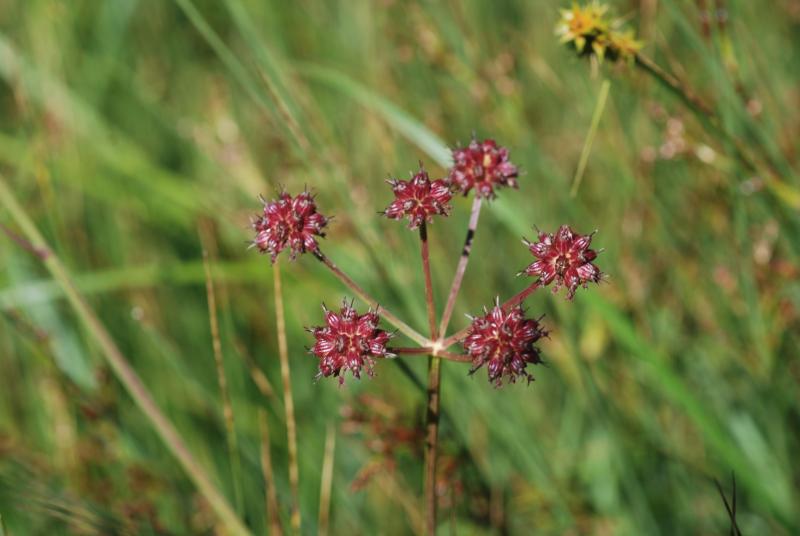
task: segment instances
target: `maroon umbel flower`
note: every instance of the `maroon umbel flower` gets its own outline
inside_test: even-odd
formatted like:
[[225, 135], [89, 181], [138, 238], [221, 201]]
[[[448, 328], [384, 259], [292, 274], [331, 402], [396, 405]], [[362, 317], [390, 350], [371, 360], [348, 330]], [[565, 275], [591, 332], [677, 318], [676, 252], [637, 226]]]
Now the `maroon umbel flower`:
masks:
[[505, 312], [497, 299], [494, 309], [488, 311], [484, 308], [485, 315], [481, 317], [473, 317], [464, 344], [465, 351], [472, 359], [471, 374], [486, 364], [489, 381], [501, 386], [504, 376], [513, 384], [519, 376], [523, 376], [530, 382], [535, 378], [525, 370], [527, 365], [541, 363], [538, 348], [534, 345], [541, 337], [547, 334], [540, 326], [537, 320], [527, 319], [521, 306], [517, 306]]
[[450, 171], [449, 180], [452, 186], [466, 195], [474, 188], [478, 197], [495, 198], [495, 188], [501, 186], [509, 186], [517, 188], [518, 168], [508, 160], [508, 149], [498, 146], [494, 140], [488, 139], [481, 142], [473, 139], [467, 147], [453, 150], [453, 156], [454, 164]]
[[449, 204], [452, 196], [448, 183], [443, 179], [431, 181], [426, 171], [420, 165], [420, 170], [408, 181], [394, 179], [387, 181], [391, 186], [396, 199], [384, 210], [383, 214], [392, 219], [401, 219], [407, 215], [409, 222], [409, 228], [413, 229], [419, 227], [424, 221], [430, 223], [434, 215], [448, 216], [451, 208]]
[[355, 378], [360, 378], [361, 369], [366, 366], [368, 374], [373, 375], [374, 358], [394, 356], [387, 351], [386, 346], [392, 335], [384, 330], [378, 329], [379, 315], [371, 310], [360, 316], [351, 304], [344, 300], [339, 314], [329, 310], [323, 305], [326, 325], [309, 329], [316, 339], [316, 343], [309, 351], [319, 358], [319, 376], [338, 376], [340, 384], [344, 382], [344, 372], [349, 370]]
[[318, 246], [315, 236], [325, 237], [322, 229], [328, 224], [328, 218], [317, 212], [317, 208], [313, 196], [308, 192], [303, 192], [294, 197], [284, 191], [279, 194], [278, 199], [267, 202], [262, 196], [263, 210], [263, 215], [256, 217], [252, 224], [256, 234], [253, 244], [262, 253], [269, 253], [273, 264], [279, 253], [288, 246], [291, 250], [290, 259], [294, 260], [298, 255], [309, 251], [313, 252], [318, 250]]
[[562, 285], [568, 289], [567, 298], [572, 299], [576, 290], [580, 286], [587, 287], [588, 282], [599, 282], [602, 275], [599, 269], [592, 262], [597, 256], [597, 251], [589, 248], [594, 233], [586, 235], [575, 234], [568, 225], [562, 225], [555, 234], [538, 231], [538, 242], [532, 243], [524, 239], [523, 241], [538, 260], [529, 265], [523, 272], [530, 276], [538, 276], [540, 284], [545, 286], [555, 281], [553, 291], [556, 292]]

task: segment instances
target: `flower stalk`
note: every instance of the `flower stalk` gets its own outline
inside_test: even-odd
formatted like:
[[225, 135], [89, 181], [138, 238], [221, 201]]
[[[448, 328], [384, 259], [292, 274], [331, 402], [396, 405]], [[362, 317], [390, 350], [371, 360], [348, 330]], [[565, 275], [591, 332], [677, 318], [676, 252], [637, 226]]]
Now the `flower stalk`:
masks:
[[[479, 141], [473, 138], [467, 146], [453, 149], [453, 165], [444, 179], [431, 180], [423, 166], [407, 180], [388, 179], [395, 199], [379, 214], [394, 220], [407, 219], [409, 229], [418, 229], [429, 337], [418, 332], [379, 304], [322, 252], [317, 241], [330, 220], [318, 212], [313, 195], [304, 192], [294, 197], [283, 191], [277, 200], [264, 202], [263, 213], [252, 221], [256, 236], [252, 244], [262, 253], [269, 253], [273, 264], [281, 252], [288, 249], [291, 259], [310, 252], [349, 289], [372, 308], [359, 314], [353, 301], [345, 299], [339, 312], [331, 311], [323, 303], [324, 325], [306, 329], [315, 337], [315, 344], [308, 351], [320, 360], [318, 377], [337, 377], [341, 386], [348, 370], [353, 378], [360, 379], [364, 370], [372, 377], [377, 360], [396, 357], [428, 356], [428, 377], [424, 439], [424, 464], [423, 515], [419, 522], [424, 534], [434, 535], [437, 527], [437, 460], [441, 411], [441, 369], [443, 360], [471, 364], [469, 375], [485, 366], [490, 384], [497, 386], [523, 378], [532, 381], [533, 377], [527, 367], [541, 363], [537, 341], [548, 334], [537, 319], [527, 318], [521, 302], [538, 288], [554, 282], [554, 292], [561, 287], [567, 288], [567, 298], [571, 300], [577, 288], [600, 280], [601, 272], [592, 263], [598, 253], [589, 249], [592, 235], [577, 235], [566, 224], [553, 234], [539, 232], [537, 243], [524, 242], [537, 259], [523, 273], [539, 278], [501, 306], [498, 299], [491, 310], [484, 308], [484, 316], [472, 317], [470, 326], [450, 337], [443, 338], [452, 316], [465, 274], [484, 199], [492, 201], [500, 188], [517, 188], [518, 168], [510, 161], [508, 150], [490, 139]], [[437, 319], [432, 280], [428, 227], [436, 217], [449, 216], [451, 198], [455, 192], [474, 196], [466, 236], [441, 319]], [[414, 342], [416, 347], [388, 347], [393, 334], [380, 328], [381, 317]], [[279, 272], [276, 266], [276, 308], [279, 312], [279, 336], [284, 330]], [[286, 387], [288, 372], [284, 335], [279, 340]], [[449, 346], [463, 341], [463, 353], [448, 351]], [[299, 531], [299, 520], [293, 516], [293, 527]]]
[[348, 288], [354, 292], [357, 296], [374, 309], [380, 310], [381, 316], [410, 339], [421, 346], [428, 346], [432, 345], [432, 341], [422, 335], [385, 308], [379, 305], [377, 301], [368, 294], [323, 253], [319, 250], [314, 252], [314, 256], [325, 266]]
[[455, 306], [467, 266], [472, 248], [472, 245], [477, 227], [482, 204], [482, 197], [476, 196], [473, 201], [468, 227], [463, 247], [452, 283], [439, 328], [439, 333], [444, 334], [448, 328]]

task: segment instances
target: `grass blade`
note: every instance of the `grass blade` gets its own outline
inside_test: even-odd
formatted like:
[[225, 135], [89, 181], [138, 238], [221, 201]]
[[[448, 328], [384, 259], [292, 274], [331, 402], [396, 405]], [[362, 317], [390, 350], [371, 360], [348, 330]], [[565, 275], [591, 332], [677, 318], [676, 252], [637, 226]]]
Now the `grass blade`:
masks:
[[264, 409], [259, 408], [258, 415], [259, 425], [261, 432], [261, 449], [260, 453], [262, 470], [265, 486], [266, 515], [271, 534], [278, 535], [282, 535], [283, 531], [280, 521], [280, 510], [277, 498], [274, 474], [271, 458], [269, 429], [266, 412]]
[[209, 320], [216, 373], [222, 401], [228, 451], [233, 483], [236, 507], [239, 513], [243, 513], [243, 503], [241, 477], [241, 461], [239, 455], [238, 443], [236, 434], [235, 419], [226, 377], [220, 335], [216, 303], [216, 297], [207, 250], [203, 249], [203, 257], [206, 279], [206, 292], [209, 311]]
[[579, 160], [570, 192], [570, 197], [575, 197], [582, 181], [585, 170], [599, 123], [605, 107], [610, 87], [610, 81], [607, 79], [602, 83], [591, 122]]
[[329, 526], [331, 501], [333, 481], [334, 460], [336, 437], [336, 428], [332, 423], [327, 426], [320, 487], [320, 505], [318, 527], [318, 535], [325, 536], [328, 534]]
[[4, 178], [0, 177], [0, 200], [32, 246], [40, 251], [48, 251], [42, 261], [49, 272], [62, 288], [70, 304], [94, 340], [100, 347], [105, 358], [119, 380], [148, 419], [157, 433], [230, 533], [236, 535], [246, 535], [250, 533], [188, 449], [178, 432], [162, 412], [137, 374], [89, 305], [79, 293], [67, 271], [49, 247], [29, 216], [18, 202], [6, 183]]
[[442, 140], [419, 121], [388, 100], [340, 72], [323, 66], [312, 64], [303, 64], [298, 69], [299, 73], [313, 80], [322, 82], [352, 98], [367, 108], [379, 114], [391, 126], [426, 153], [440, 166], [447, 167], [452, 163], [450, 151]]

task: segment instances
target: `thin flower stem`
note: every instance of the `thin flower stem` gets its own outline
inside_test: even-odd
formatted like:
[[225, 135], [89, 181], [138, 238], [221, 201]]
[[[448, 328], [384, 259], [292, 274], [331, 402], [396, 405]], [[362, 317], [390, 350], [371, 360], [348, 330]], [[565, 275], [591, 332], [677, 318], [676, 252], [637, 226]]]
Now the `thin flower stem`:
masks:
[[712, 108], [699, 97], [686, 85], [646, 56], [638, 53], [635, 58], [636, 65], [652, 76], [657, 81], [672, 92], [682, 100], [705, 126], [733, 146], [734, 156], [751, 172], [762, 176], [769, 188], [783, 201], [795, 208], [800, 208], [800, 193], [790, 185], [781, 180], [781, 175], [768, 154], [759, 159], [753, 152], [748, 145], [727, 131], [723, 126], [718, 116]]
[[437, 520], [436, 472], [438, 440], [438, 430], [440, 415], [441, 358], [431, 355], [429, 359], [426, 425], [425, 454], [424, 497], [425, 519], [425, 528], [424, 533], [430, 536], [435, 536]]
[[[425, 470], [424, 487], [426, 523], [426, 533], [431, 535], [435, 534], [437, 501], [436, 496], [436, 470], [440, 405], [440, 392], [441, 360], [433, 350], [428, 359], [429, 373], [428, 371], [429, 384], [427, 395], [427, 409], [425, 455]], [[426, 224], [424, 220], [420, 226], [421, 253], [425, 284], [425, 292], [431, 340], [438, 340], [436, 317], [429, 258], [429, 249]]]
[[441, 350], [436, 355], [440, 357], [445, 360], [451, 361], [462, 362], [471, 362], [472, 358], [465, 354], [457, 354]]
[[421, 346], [432, 346], [433, 342], [416, 331], [385, 308], [380, 306], [376, 300], [370, 296], [348, 276], [341, 271], [329, 258], [320, 251], [316, 251], [313, 255], [321, 262], [341, 281], [360, 298], [373, 308], [380, 309], [380, 315], [388, 322], [393, 325], [402, 333]]
[[29, 242], [53, 278], [62, 289], [68, 301], [91, 336], [99, 346], [102, 354], [116, 376], [153, 427], [164, 444], [173, 455], [216, 514], [229, 533], [236, 535], [250, 535], [249, 531], [194, 457], [173, 425], [160, 409], [149, 391], [88, 303], [78, 291], [71, 277], [56, 255], [51, 250], [29, 216], [18, 202], [2, 177], [0, 177], [0, 203], [6, 208]]
[[455, 304], [464, 276], [467, 266], [479, 218], [482, 202], [482, 198], [476, 195], [473, 202], [471, 213], [464, 245], [462, 251], [451, 286], [446, 304], [439, 328], [439, 334], [445, 334], [454, 310]]
[[301, 518], [299, 508], [299, 481], [298, 458], [296, 431], [296, 426], [287, 343], [280, 269], [279, 264], [274, 264], [273, 271], [275, 307], [280, 362], [283, 387], [284, 406], [286, 421], [289, 471], [289, 477], [291, 496], [291, 508], [290, 523], [295, 534], [301, 534]]
[[433, 352], [432, 348], [428, 346], [422, 347], [404, 347], [388, 348], [387, 350], [391, 353], [398, 355], [427, 355]]
[[[514, 296], [502, 304], [502, 309], [506, 310], [519, 304], [526, 298], [540, 287], [540, 283], [536, 281]], [[447, 348], [460, 341], [465, 338], [469, 329], [469, 326], [465, 328], [443, 340], [440, 347]]]
[[420, 239], [421, 243], [421, 254], [425, 285], [425, 294], [431, 341], [437, 339], [437, 331], [435, 306], [433, 294], [431, 271], [430, 267], [429, 244], [427, 233], [427, 224], [423, 221], [419, 228]]
[[570, 197], [573, 198], [576, 196], [584, 175], [593, 144], [606, 103], [610, 88], [610, 81], [606, 78], [602, 83], [591, 120], [590, 127], [586, 137], [573, 180], [570, 192]]
[[665, 70], [648, 57], [638, 52], [635, 57], [635, 64], [651, 75], [658, 81], [682, 100], [692, 110], [710, 120], [715, 117], [712, 108], [676, 77]]
[[[389, 348], [388, 351], [395, 354], [400, 355], [412, 356], [419, 355], [428, 355], [433, 354], [434, 351], [432, 347], [409, 348], [400, 347], [402, 348]], [[445, 360], [460, 362], [466, 362], [471, 361], [471, 357], [461, 354], [456, 354], [439, 349], [436, 352], [436, 356], [440, 357]]]

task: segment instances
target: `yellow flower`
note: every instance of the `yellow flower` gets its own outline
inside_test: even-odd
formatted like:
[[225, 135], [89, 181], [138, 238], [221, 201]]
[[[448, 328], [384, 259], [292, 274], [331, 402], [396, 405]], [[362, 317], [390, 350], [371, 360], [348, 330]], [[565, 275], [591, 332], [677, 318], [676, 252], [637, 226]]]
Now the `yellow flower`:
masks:
[[642, 43], [636, 40], [633, 31], [620, 31], [616, 29], [618, 23], [610, 20], [607, 16], [608, 7], [595, 0], [582, 6], [574, 3], [571, 9], [561, 10], [561, 18], [556, 27], [556, 33], [560, 38], [561, 42], [573, 46], [579, 56], [594, 56], [601, 61], [607, 58], [612, 61], [622, 60], [633, 61], [638, 50], [642, 47]]
[[620, 31], [611, 31], [609, 35], [609, 47], [613, 52], [617, 59], [627, 61], [633, 61], [637, 53], [643, 46], [643, 42], [635, 39], [635, 33], [631, 30], [622, 32]]
[[607, 6], [594, 1], [582, 7], [574, 3], [571, 9], [561, 10], [561, 19], [556, 28], [556, 34], [560, 36], [562, 43], [573, 43], [579, 55], [585, 52], [587, 44], [591, 46], [598, 36], [606, 35], [608, 31], [608, 22], [605, 17]]

